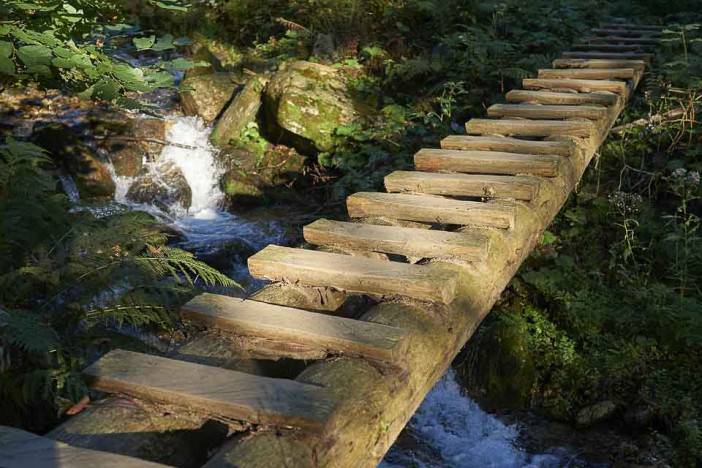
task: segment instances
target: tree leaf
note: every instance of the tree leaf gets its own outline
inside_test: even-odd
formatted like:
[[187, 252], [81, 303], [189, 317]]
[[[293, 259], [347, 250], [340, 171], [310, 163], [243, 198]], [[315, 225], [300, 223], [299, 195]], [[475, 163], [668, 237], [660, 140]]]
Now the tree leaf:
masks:
[[157, 51], [162, 51], [176, 48], [173, 44], [173, 36], [169, 34], [165, 35], [160, 37], [156, 43], [152, 46], [152, 50]]
[[138, 50], [147, 50], [151, 49], [154, 44], [156, 38], [155, 35], [152, 35], [148, 37], [138, 38], [133, 38], [133, 42], [137, 49]]
[[33, 68], [37, 68], [41, 66], [49, 66], [51, 63], [52, 54], [51, 49], [43, 45], [26, 45], [28, 46], [23, 46], [17, 49], [17, 55], [22, 62], [26, 65], [28, 69]]

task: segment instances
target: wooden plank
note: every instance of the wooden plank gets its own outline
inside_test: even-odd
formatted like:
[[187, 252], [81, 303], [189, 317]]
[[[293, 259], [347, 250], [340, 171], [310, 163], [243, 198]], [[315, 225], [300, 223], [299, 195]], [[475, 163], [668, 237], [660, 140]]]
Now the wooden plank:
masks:
[[525, 90], [511, 90], [506, 95], [507, 101], [513, 103], [534, 103], [548, 105], [584, 105], [588, 104], [608, 106], [614, 105], [619, 101], [620, 97], [616, 94], [600, 93], [602, 92], [592, 93], [563, 92]]
[[554, 69], [540, 69], [538, 72], [538, 78], [551, 79], [561, 79], [559, 78], [574, 79], [602, 80], [621, 79], [633, 79], [637, 70], [630, 68], [572, 68], [570, 69], [556, 68]]
[[566, 68], [588, 69], [611, 68], [632, 68], [638, 71], [643, 71], [645, 68], [646, 62], [642, 60], [626, 60], [604, 59], [573, 59], [561, 58], [553, 61], [552, 66], [559, 69]]
[[606, 28], [594, 28], [590, 31], [595, 35], [602, 36], [610, 36], [615, 35], [625, 37], [647, 37], [654, 38], [661, 37], [662, 33], [658, 31], [635, 29]]
[[471, 119], [466, 125], [467, 134], [527, 136], [536, 136], [540, 137], [561, 136], [589, 137], [593, 135], [596, 127], [592, 121], [586, 120], [574, 120], [570, 121], [558, 120], [536, 120], [514, 119]]
[[664, 27], [656, 25], [644, 25], [629, 23], [607, 22], [609, 23], [602, 23], [599, 27], [605, 28], [622, 29], [629, 30], [633, 29], [634, 30], [659, 31]]
[[590, 43], [612, 43], [635, 44], [656, 45], [660, 44], [660, 39], [655, 38], [643, 37], [630, 37], [616, 36], [596, 36], [586, 37], [582, 39], [583, 42]]
[[590, 59], [602, 59], [625, 60], [643, 60], [648, 62], [652, 59], [652, 54], [646, 53], [622, 52], [597, 52], [575, 51], [567, 51], [562, 53], [563, 58]]
[[326, 389], [289, 380], [264, 377], [199, 364], [117, 349], [110, 352], [83, 371], [94, 389], [112, 393], [123, 393], [147, 400], [171, 404], [206, 413], [258, 424], [294, 427], [316, 432], [322, 431], [332, 411], [335, 401]]
[[460, 275], [454, 270], [440, 265], [418, 265], [317, 251], [270, 245], [248, 259], [249, 270], [254, 277], [276, 281], [297, 282], [310, 285], [323, 285], [350, 292], [379, 295], [402, 296], [447, 304], [454, 300], [457, 290]]
[[578, 43], [572, 45], [571, 49], [575, 51], [592, 51], [615, 52], [645, 52], [653, 47], [649, 45], [639, 44], [618, 44], [596, 43]]
[[60, 467], [83, 468], [155, 468], [168, 466], [127, 456], [76, 447], [15, 428], [0, 426], [0, 466], [4, 468], [55, 468]]
[[575, 144], [569, 140], [549, 141], [539, 141], [529, 140], [500, 136], [482, 136], [460, 135], [452, 135], [445, 138], [441, 141], [441, 148], [447, 150], [470, 150], [491, 151], [538, 155], [550, 155], [571, 156], [576, 148]]
[[347, 209], [351, 218], [361, 218], [381, 216], [397, 219], [430, 223], [478, 226], [500, 228], [511, 228], [514, 223], [514, 207], [503, 204], [456, 200], [434, 196], [391, 193], [361, 192], [347, 197]]
[[456, 258], [468, 261], [481, 261], [488, 257], [489, 237], [478, 232], [463, 233], [415, 228], [334, 221], [321, 219], [304, 227], [304, 236], [306, 241], [312, 244], [333, 247], [350, 247], [354, 249], [401, 255], [409, 257], [428, 258]]
[[385, 186], [388, 192], [420, 193], [448, 196], [480, 197], [493, 198], [512, 198], [526, 201], [533, 199], [538, 188], [538, 184], [534, 178], [499, 175], [467, 174], [408, 171], [395, 171], [385, 177]]
[[627, 83], [622, 81], [604, 80], [567, 79], [525, 78], [522, 82], [524, 88], [533, 90], [544, 89], [571, 89], [585, 93], [596, 92], [600, 91], [617, 93], [624, 96], [628, 90]]
[[536, 176], [553, 177], [557, 176], [560, 172], [563, 159], [556, 155], [549, 155], [514, 153], [486, 151], [422, 149], [415, 154], [414, 161], [417, 170], [434, 172], [445, 171], [468, 173], [475, 173], [509, 175], [527, 174]]
[[569, 119], [578, 118], [596, 120], [604, 118], [608, 115], [607, 107], [587, 105], [552, 105], [530, 104], [495, 104], [488, 108], [487, 113], [489, 117], [497, 118], [504, 117], [514, 117], [530, 119]]
[[184, 318], [209, 326], [263, 339], [321, 349], [333, 354], [348, 354], [396, 364], [400, 364], [405, 355], [408, 334], [402, 329], [371, 322], [349, 319], [250, 300], [205, 293], [196, 297], [182, 307], [181, 312]]

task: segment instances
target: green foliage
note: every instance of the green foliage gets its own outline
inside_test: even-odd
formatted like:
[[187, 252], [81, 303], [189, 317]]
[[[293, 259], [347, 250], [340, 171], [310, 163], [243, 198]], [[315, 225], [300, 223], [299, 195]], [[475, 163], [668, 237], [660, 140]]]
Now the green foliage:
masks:
[[[110, 26], [110, 22], [121, 15], [116, 3], [105, 0], [37, 1], [9, 0], [0, 6], [0, 14], [5, 20], [0, 26], [0, 78], [22, 82], [32, 79], [51, 87], [62, 86], [79, 93], [84, 97], [108, 100], [117, 100], [124, 105], [136, 105], [133, 101], [123, 98], [124, 94], [130, 92], [139, 93], [173, 85], [173, 79], [169, 71], [186, 69], [196, 65], [184, 59], [172, 62], [158, 62], [151, 66], [139, 68], [114, 59], [105, 48], [105, 41], [109, 41], [111, 35], [121, 33], [127, 25]], [[174, 41], [172, 36], [167, 34], [139, 49], [161, 52], [186, 44], [184, 40]], [[175, 1], [154, 2], [157, 6], [168, 9], [184, 9], [183, 5]], [[143, 45], [148, 39], [135, 39], [136, 44]]]
[[194, 258], [192, 254], [165, 245], [167, 239], [150, 216], [136, 212], [97, 219], [89, 214], [70, 214], [64, 196], [56, 193], [57, 182], [49, 172], [51, 161], [42, 149], [34, 145], [9, 139], [0, 149], [0, 303], [0, 423], [26, 424], [28, 412], [47, 411], [43, 424], [51, 422], [65, 403], [79, 399], [87, 392], [79, 373], [87, 357], [118, 339], [120, 330], [132, 327], [154, 332], [174, 330], [177, 308], [200, 287], [218, 285], [228, 287], [236, 286], [232, 280]]

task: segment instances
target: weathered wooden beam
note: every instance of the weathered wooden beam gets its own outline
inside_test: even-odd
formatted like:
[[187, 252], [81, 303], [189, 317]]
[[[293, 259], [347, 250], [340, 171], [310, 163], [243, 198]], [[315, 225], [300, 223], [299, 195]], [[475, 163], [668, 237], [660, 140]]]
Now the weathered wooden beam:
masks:
[[93, 468], [97, 467], [112, 468], [165, 468], [166, 465], [151, 462], [122, 455], [75, 447], [46, 437], [42, 437], [19, 429], [4, 426], [0, 426], [0, 465], [4, 468], [56, 468], [60, 467], [83, 468]]
[[659, 31], [664, 27], [657, 25], [645, 25], [631, 23], [613, 22], [606, 23], [602, 23], [599, 27], [605, 28], [609, 28], [631, 30]]
[[616, 52], [645, 52], [653, 47], [649, 45], [639, 44], [619, 44], [597, 43], [578, 43], [572, 45], [571, 49], [575, 51], [593, 51]]
[[561, 54], [564, 58], [587, 59], [601, 59], [624, 60], [643, 60], [649, 63], [653, 54], [646, 53], [624, 52], [599, 52], [577, 51], [566, 51]]
[[347, 354], [400, 365], [406, 353], [407, 333], [401, 329], [371, 322], [349, 319], [250, 300], [205, 293], [196, 297], [181, 308], [181, 313], [184, 318], [207, 326], [258, 338], [292, 345], [318, 348], [332, 354]]
[[412, 171], [396, 171], [385, 177], [385, 186], [388, 192], [420, 193], [448, 196], [498, 198], [512, 198], [520, 200], [531, 200], [538, 189], [538, 182], [536, 178], [516, 176], [428, 172]]
[[465, 150], [490, 151], [514, 153], [538, 155], [551, 155], [570, 156], [576, 149], [576, 145], [571, 141], [567, 140], [549, 141], [545, 140], [541, 141], [529, 140], [500, 136], [451, 135], [445, 138], [441, 142], [441, 148], [445, 150]]
[[625, 37], [649, 37], [653, 38], [662, 37], [662, 32], [650, 30], [632, 29], [608, 28], [593, 28], [591, 31], [593, 34], [601, 36], [610, 36], [615, 35]]
[[304, 236], [306, 241], [314, 245], [333, 247], [348, 247], [359, 250], [379, 252], [418, 258], [455, 258], [467, 261], [482, 261], [487, 257], [489, 246], [489, 238], [481, 233], [460, 233], [416, 228], [335, 221], [321, 219], [304, 227]]
[[488, 108], [487, 113], [489, 117], [497, 118], [506, 117], [513, 118], [538, 119], [583, 119], [598, 120], [607, 116], [608, 112], [607, 108], [602, 106], [584, 105], [552, 105], [530, 104], [495, 104]]
[[359, 257], [326, 252], [291, 248], [270, 245], [248, 259], [249, 269], [252, 276], [276, 281], [297, 282], [310, 285], [323, 285], [351, 292], [385, 296], [402, 296], [447, 304], [452, 302], [455, 297], [459, 277], [454, 270], [436, 265], [418, 265]]
[[559, 136], [591, 137], [596, 128], [592, 121], [586, 120], [573, 120], [569, 121], [559, 120], [534, 120], [512, 119], [471, 119], [466, 125], [467, 134], [488, 135], [534, 136], [541, 137]]
[[627, 83], [622, 81], [605, 80], [565, 79], [525, 78], [522, 82], [524, 88], [533, 90], [546, 89], [572, 89], [582, 93], [599, 92], [612, 92], [621, 95], [625, 95], [629, 89]]
[[632, 68], [556, 68], [554, 69], [540, 69], [538, 72], [538, 78], [551, 79], [576, 79], [597, 80], [630, 79], [634, 78], [636, 70]]
[[537, 176], [554, 177], [560, 173], [564, 158], [554, 155], [512, 153], [487, 151], [422, 149], [415, 155], [414, 160], [416, 169], [422, 171], [446, 171], [468, 173], [476, 173], [506, 175], [528, 174]]
[[514, 208], [510, 205], [503, 204], [456, 200], [435, 196], [389, 193], [362, 192], [351, 195], [347, 199], [347, 209], [351, 218], [363, 218], [381, 216], [392, 218], [429, 223], [480, 226], [506, 229], [514, 226]]
[[616, 36], [596, 36], [586, 37], [582, 39], [583, 42], [588, 43], [612, 43], [635, 44], [656, 45], [660, 44], [660, 39], [655, 38], [643, 37], [630, 37]]
[[589, 104], [596, 105], [611, 106], [616, 104], [620, 98], [617, 94], [611, 94], [598, 92], [594, 93], [565, 92], [524, 90], [511, 90], [506, 95], [506, 100], [511, 103], [532, 103], [548, 105], [585, 105]]
[[325, 389], [290, 380], [269, 378], [183, 361], [117, 349], [109, 352], [83, 371], [93, 388], [110, 393], [123, 393], [147, 400], [171, 404], [201, 412], [258, 424], [295, 427], [314, 432], [322, 431], [336, 402]]
[[563, 69], [567, 68], [588, 69], [613, 68], [632, 68], [640, 72], [646, 67], [646, 62], [642, 60], [627, 60], [605, 59], [587, 59], [561, 58], [553, 61], [551, 65], [555, 68]]

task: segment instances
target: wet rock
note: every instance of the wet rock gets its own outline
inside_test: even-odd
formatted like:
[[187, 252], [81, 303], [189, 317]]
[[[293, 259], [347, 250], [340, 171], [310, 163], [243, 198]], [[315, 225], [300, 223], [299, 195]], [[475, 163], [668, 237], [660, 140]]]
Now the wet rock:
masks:
[[292, 148], [279, 145], [269, 145], [262, 155], [243, 149], [229, 149], [219, 156], [221, 163], [227, 168], [220, 181], [220, 186], [233, 207], [258, 205], [264, 203], [270, 197], [281, 193], [280, 187], [289, 184], [301, 175], [305, 164], [305, 158]]
[[61, 124], [51, 124], [33, 133], [32, 139], [36, 144], [46, 149], [59, 166], [63, 167], [65, 171], [71, 175], [75, 182], [81, 197], [86, 199], [112, 197], [116, 187], [109, 170], [107, 162], [94, 153], [92, 149], [84, 143], [67, 127]]
[[368, 111], [361, 111], [364, 107], [352, 97], [346, 80], [337, 69], [324, 65], [303, 61], [296, 61], [285, 64], [272, 78], [266, 90], [264, 100], [266, 125], [268, 131], [275, 140], [288, 143], [303, 153], [314, 151], [329, 151], [333, 146], [333, 134], [335, 129], [342, 125], [357, 121], [362, 118]]
[[212, 74], [202, 74], [185, 79], [182, 83], [180, 89], [181, 102], [185, 113], [189, 115], [199, 116], [207, 123], [214, 121], [231, 98], [238, 85], [232, 74], [224, 73], [214, 73]]
[[162, 164], [139, 177], [130, 187], [126, 196], [128, 200], [138, 203], [152, 204], [166, 211], [173, 211], [177, 205], [187, 210], [190, 206], [192, 201], [192, 192], [181, 170], [174, 163], [169, 161]]
[[617, 406], [613, 401], [605, 400], [583, 408], [576, 414], [576, 424], [580, 427], [588, 427], [608, 419], [615, 413]]
[[528, 406], [536, 376], [534, 359], [528, 347], [528, 331], [525, 323], [517, 318], [498, 316], [482, 326], [466, 347], [466, 356], [459, 368], [459, 376], [471, 395], [490, 411], [520, 409]]
[[124, 177], [135, 177], [142, 169], [145, 156], [145, 152], [136, 145], [127, 145], [121, 144], [117, 140], [111, 147], [111, 151], [109, 151], [109, 158], [111, 161], [116, 175]]
[[213, 144], [217, 146], [222, 147], [230, 142], [239, 140], [243, 131], [250, 123], [255, 121], [262, 104], [262, 94], [267, 82], [267, 78], [260, 76], [253, 76], [246, 84], [242, 90], [238, 93], [227, 107], [211, 133], [210, 139]]

